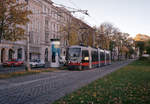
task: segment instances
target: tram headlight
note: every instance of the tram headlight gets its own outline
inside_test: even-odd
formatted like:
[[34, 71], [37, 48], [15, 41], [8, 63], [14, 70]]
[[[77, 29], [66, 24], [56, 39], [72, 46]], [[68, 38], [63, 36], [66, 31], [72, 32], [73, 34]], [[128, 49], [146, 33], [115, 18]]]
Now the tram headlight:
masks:
[[85, 61], [89, 60], [89, 57], [84, 57], [84, 60], [87, 60]]

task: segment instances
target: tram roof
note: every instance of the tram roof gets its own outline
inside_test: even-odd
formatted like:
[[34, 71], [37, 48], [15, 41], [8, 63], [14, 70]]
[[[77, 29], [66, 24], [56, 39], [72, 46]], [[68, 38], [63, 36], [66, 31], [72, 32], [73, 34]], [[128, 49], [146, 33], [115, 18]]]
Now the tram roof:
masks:
[[68, 48], [89, 48], [89, 47], [93, 49], [94, 50], [100, 49], [99, 50], [99, 51], [104, 52], [105, 50], [106, 53], [110, 53], [110, 51], [108, 50], [106, 50], [99, 48], [92, 47], [83, 45], [73, 45]]
[[77, 45], [73, 45], [68, 48], [81, 48], [86, 47], [87, 48], [89, 46], [85, 46]]

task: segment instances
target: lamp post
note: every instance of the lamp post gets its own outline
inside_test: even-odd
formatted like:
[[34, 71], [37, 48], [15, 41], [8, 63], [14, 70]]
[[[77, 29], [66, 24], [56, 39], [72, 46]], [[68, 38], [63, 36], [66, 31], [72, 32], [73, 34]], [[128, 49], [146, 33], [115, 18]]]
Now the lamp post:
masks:
[[[27, 23], [27, 28], [26, 41], [26, 55], [27, 55], [26, 59], [27, 57], [26, 62], [26, 71], [30, 71], [31, 70], [29, 62], [30, 61], [29, 56], [30, 55], [29, 52], [30, 48], [29, 43], [29, 35], [30, 37], [29, 31], [29, 27]], [[29, 0], [26, 0], [27, 4], [27, 11], [28, 9], [28, 4]]]
[[29, 52], [30, 48], [29, 43], [29, 35], [31, 34], [27, 33], [27, 39], [26, 44], [27, 48], [26, 46], [27, 51], [26, 55], [27, 55], [26, 68], [27, 71], [30, 71], [31, 70], [29, 62], [30, 61], [29, 57], [30, 53]]

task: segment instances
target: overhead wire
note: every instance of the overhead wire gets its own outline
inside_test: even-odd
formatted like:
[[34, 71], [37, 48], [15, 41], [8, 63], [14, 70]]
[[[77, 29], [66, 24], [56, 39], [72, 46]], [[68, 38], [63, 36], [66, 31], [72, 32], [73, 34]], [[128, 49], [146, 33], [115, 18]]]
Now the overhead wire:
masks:
[[[71, 8], [71, 7], [60, 4], [54, 3], [55, 5], [60, 6], [67, 8], [71, 10], [81, 10], [81, 9], [77, 4], [76, 6], [76, 2], [75, 4], [72, 0], [66, 0], [67, 3], [67, 1], [71, 3], [75, 8]], [[96, 22], [94, 23], [98, 23], [100, 22], [93, 17], [94, 16], [88, 15], [88, 18], [90, 18]], [[87, 21], [86, 20], [86, 22], [87, 22]], [[91, 23], [90, 22], [90, 24], [91, 24]]]
[[[68, 0], [71, 4], [75, 6], [76, 8], [81, 9], [78, 5], [75, 4], [72, 0]], [[100, 22], [96, 20], [93, 16], [89, 15], [88, 17], [95, 21], [96, 23]]]
[[71, 4], [75, 6], [76, 8], [81, 9], [78, 5], [75, 4], [72, 0], [68, 0]]

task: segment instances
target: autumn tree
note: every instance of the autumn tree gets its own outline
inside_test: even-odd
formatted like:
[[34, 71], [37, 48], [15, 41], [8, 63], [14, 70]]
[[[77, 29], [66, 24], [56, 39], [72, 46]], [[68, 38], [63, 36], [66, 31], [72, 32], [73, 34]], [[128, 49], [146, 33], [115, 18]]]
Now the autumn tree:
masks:
[[118, 33], [115, 33], [113, 37], [116, 44], [115, 48], [116, 46], [118, 50], [118, 60], [120, 60], [120, 58], [122, 51], [122, 42], [123, 44], [122, 39], [122, 33], [120, 32], [116, 32]]
[[97, 27], [96, 34], [97, 39], [96, 40], [97, 46], [103, 48], [101, 49], [106, 49], [106, 36], [104, 34], [104, 27], [102, 26], [101, 25], [98, 29]]
[[146, 43], [146, 50], [147, 54], [149, 54], [150, 56], [150, 41], [149, 39]]
[[97, 39], [98, 37], [97, 42], [101, 48], [105, 49], [109, 49], [110, 48], [110, 44], [112, 39], [112, 35], [113, 37], [115, 30], [116, 32], [116, 29], [113, 24], [106, 22], [104, 23], [102, 23], [98, 29], [97, 27]]
[[[85, 45], [89, 45], [92, 46], [91, 44], [93, 43], [93, 39], [92, 35], [93, 33], [92, 28], [88, 26], [81, 20], [75, 18], [68, 20], [65, 25], [62, 25], [60, 31], [58, 31], [64, 34], [63, 39], [63, 40], [67, 41], [67, 46], [72, 45], [77, 45], [81, 44], [81, 43]], [[92, 38], [92, 42], [91, 40]]]
[[96, 29], [94, 28], [89, 28], [87, 31], [88, 35], [87, 36], [87, 44], [88, 46], [92, 46], [96, 47], [96, 41], [95, 43], [96, 39]]
[[99, 26], [101, 27], [96, 28], [96, 43], [98, 46], [99, 47], [103, 49], [106, 49], [111, 51], [111, 55], [112, 57], [111, 57], [113, 61], [113, 58], [114, 58], [112, 54], [114, 49], [115, 49], [118, 44], [118, 42], [121, 40], [118, 40], [118, 33], [120, 32], [118, 28], [114, 27], [114, 25], [110, 23], [106, 22], [104, 23], [103, 23]]
[[138, 47], [140, 52], [140, 58], [142, 56], [145, 50], [145, 42], [143, 41], [136, 41], [136, 47]]
[[136, 52], [135, 42], [133, 38], [129, 37], [130, 38], [127, 38], [125, 45], [128, 49], [129, 50], [126, 55], [126, 59], [127, 57], [131, 58], [131, 56], [136, 54], [135, 50]]
[[31, 14], [31, 11], [26, 10], [26, 6], [27, 4], [26, 2], [22, 3], [20, 3], [15, 0], [0, 0], [0, 43], [2, 39], [6, 40], [15, 41], [20, 40], [24, 38], [25, 30], [23, 26], [24, 26], [29, 22], [28, 15]]
[[133, 47], [129, 46], [131, 47], [128, 47], [129, 50], [128, 55], [129, 53], [128, 57], [131, 58], [132, 55], [135, 54], [135, 49], [134, 51]]
[[70, 20], [68, 21], [67, 21], [65, 25], [62, 25], [60, 31], [59, 32], [64, 34], [63, 39], [63, 40], [67, 42], [67, 46], [72, 45], [79, 44], [78, 37], [78, 33], [77, 29], [80, 27], [77, 25], [76, 24], [74, 21]]
[[95, 29], [89, 26], [88, 27], [85, 23], [84, 25], [82, 24], [79, 29], [78, 31], [79, 31], [78, 37], [79, 41], [79, 43], [81, 43], [88, 46], [94, 46], [95, 48]]

